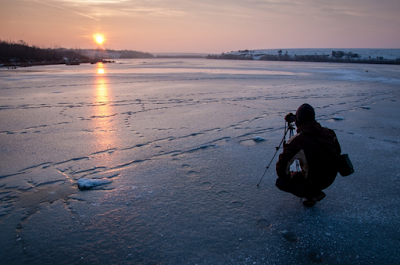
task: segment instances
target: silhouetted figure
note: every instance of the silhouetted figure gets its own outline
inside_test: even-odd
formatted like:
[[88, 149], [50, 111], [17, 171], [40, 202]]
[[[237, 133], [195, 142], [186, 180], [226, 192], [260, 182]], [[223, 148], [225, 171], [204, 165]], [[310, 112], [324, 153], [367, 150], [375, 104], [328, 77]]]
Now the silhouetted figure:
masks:
[[[321, 191], [330, 186], [335, 180], [337, 173], [337, 167], [336, 162], [341, 152], [340, 146], [334, 131], [330, 129], [322, 127], [315, 119], [315, 112], [312, 106], [308, 104], [303, 104], [297, 109], [295, 123], [297, 127], [297, 134], [290, 138], [283, 148], [283, 153], [279, 155], [279, 160], [276, 165], [277, 176], [276, 185], [279, 189], [293, 194], [301, 198], [306, 198], [303, 204], [309, 207], [314, 206], [316, 202], [321, 200], [325, 197], [325, 193]], [[301, 172], [296, 172], [290, 171], [290, 166], [296, 159], [299, 159]]]

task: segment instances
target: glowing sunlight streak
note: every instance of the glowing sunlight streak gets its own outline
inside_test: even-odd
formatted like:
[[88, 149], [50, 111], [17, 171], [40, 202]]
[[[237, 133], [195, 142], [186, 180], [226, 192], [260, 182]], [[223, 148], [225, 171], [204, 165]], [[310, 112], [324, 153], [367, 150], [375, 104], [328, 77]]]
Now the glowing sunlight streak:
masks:
[[96, 139], [96, 146], [99, 151], [113, 148], [115, 143], [115, 138], [114, 134], [115, 130], [112, 124], [115, 114], [112, 107], [110, 105], [111, 99], [111, 95], [110, 90], [108, 86], [108, 82], [107, 77], [104, 76], [105, 72], [104, 66], [101, 62], [96, 65], [96, 82], [94, 94], [95, 101], [94, 112], [92, 115], [92, 119], [94, 122], [94, 131]]

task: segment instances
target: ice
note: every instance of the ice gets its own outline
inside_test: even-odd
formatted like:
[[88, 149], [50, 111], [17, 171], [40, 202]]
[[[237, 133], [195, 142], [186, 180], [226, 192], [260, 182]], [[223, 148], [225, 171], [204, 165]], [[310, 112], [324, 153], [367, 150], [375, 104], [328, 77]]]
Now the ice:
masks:
[[93, 188], [94, 187], [102, 185], [111, 183], [112, 181], [108, 179], [92, 179], [82, 178], [77, 181], [78, 188], [81, 190], [88, 190]]
[[[0, 68], [0, 257], [4, 264], [305, 264], [315, 263], [338, 264], [399, 264], [398, 242], [400, 171], [399, 70], [397, 66], [377, 65], [184, 59], [145, 59], [135, 60], [121, 60], [114, 64], [82, 65], [75, 67], [59, 65], [12, 69]], [[284, 117], [289, 112], [294, 112], [303, 102], [314, 106], [318, 122], [336, 132], [344, 154], [348, 152], [356, 172], [344, 179], [339, 174], [332, 186], [325, 190], [327, 196], [310, 209], [304, 208], [299, 199], [276, 188], [274, 167], [278, 154], [258, 187], [260, 179], [281, 141], [285, 131]], [[108, 182], [82, 193], [76, 184], [84, 180], [97, 184]], [[333, 117], [345, 118], [338, 122]]]
[[259, 142], [266, 141], [266, 139], [262, 137], [258, 136], [256, 136], [252, 139], [256, 142]]
[[340, 116], [334, 116], [333, 119], [339, 121], [344, 120], [344, 118]]

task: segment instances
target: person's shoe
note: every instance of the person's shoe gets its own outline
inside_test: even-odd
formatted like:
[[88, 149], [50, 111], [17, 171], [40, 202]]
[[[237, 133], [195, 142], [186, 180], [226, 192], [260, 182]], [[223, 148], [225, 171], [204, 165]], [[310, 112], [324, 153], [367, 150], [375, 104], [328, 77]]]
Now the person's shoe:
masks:
[[326, 195], [325, 193], [321, 191], [317, 196], [309, 198], [305, 198], [308, 200], [304, 201], [303, 200], [303, 205], [307, 207], [311, 207], [315, 205], [316, 203], [317, 202], [322, 200]]

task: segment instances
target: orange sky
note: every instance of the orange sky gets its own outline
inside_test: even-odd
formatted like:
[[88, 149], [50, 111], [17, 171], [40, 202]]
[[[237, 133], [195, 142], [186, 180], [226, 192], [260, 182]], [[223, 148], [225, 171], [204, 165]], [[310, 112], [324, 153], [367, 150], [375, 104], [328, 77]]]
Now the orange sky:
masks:
[[59, 46], [69, 48], [97, 48], [92, 34], [103, 34], [105, 39], [103, 46], [110, 49], [129, 49], [153, 53], [162, 52], [182, 52], [219, 53], [242, 49], [303, 48], [400, 48], [400, 0], [340, 0], [334, 1], [320, 0], [139, 0], [0, 0], [0, 39], [14, 41], [23, 40], [29, 44], [47, 47]]

